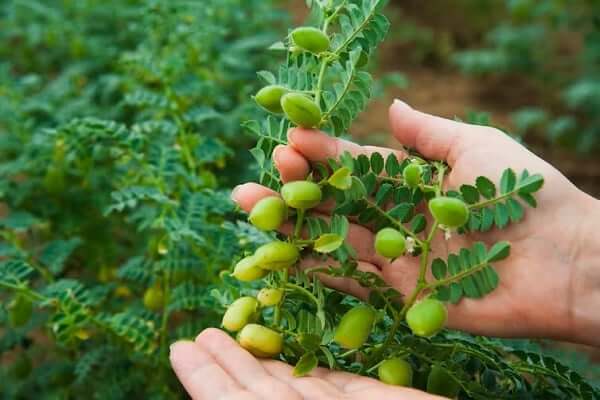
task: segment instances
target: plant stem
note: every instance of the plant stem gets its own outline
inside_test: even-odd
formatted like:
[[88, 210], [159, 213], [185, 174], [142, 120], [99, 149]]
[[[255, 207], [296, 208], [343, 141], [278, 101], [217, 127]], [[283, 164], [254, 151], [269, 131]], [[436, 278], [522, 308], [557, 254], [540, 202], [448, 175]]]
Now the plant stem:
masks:
[[291, 283], [288, 282], [284, 284], [286, 288], [299, 291], [308, 297], [316, 304], [318, 308], [320, 307], [320, 303], [318, 299], [308, 290], [298, 285]]
[[162, 315], [160, 331], [160, 341], [161, 355], [164, 359], [167, 355], [167, 344], [168, 328], [168, 324], [170, 313], [167, 307], [169, 303], [170, 293], [170, 273], [167, 271], [163, 285], [163, 290], [164, 294]]
[[485, 261], [467, 270], [462, 271], [457, 274], [444, 279], [433, 282], [427, 285], [424, 289], [428, 290], [432, 290], [438, 287], [445, 286], [450, 284], [461, 280], [473, 274], [478, 272], [484, 268], [488, 266], [488, 262]]
[[[279, 328], [280, 323], [281, 319], [281, 309], [285, 295], [285, 291], [284, 290], [284, 295], [281, 300], [276, 306], [274, 312], [274, 325]], [[284, 269], [282, 279], [282, 285], [283, 287], [287, 286], [289, 278], [289, 273], [288, 269]]]
[[295, 240], [299, 238], [301, 234], [305, 214], [306, 210], [302, 209], [298, 209], [297, 212], [297, 217], [294, 229], [293, 238]]
[[48, 300], [48, 298], [32, 290], [25, 286], [23, 286], [13, 285], [6, 282], [0, 282], [0, 286], [2, 286], [15, 291], [19, 292], [36, 301], [41, 301]]
[[512, 191], [502, 195], [473, 204], [467, 206], [472, 210], [486, 207], [495, 204], [501, 201], [511, 197], [518, 193], [519, 189], [516, 189]]
[[322, 89], [324, 82], [324, 78], [329, 60], [328, 58], [324, 58], [321, 62], [320, 70], [317, 83], [317, 87], [315, 93], [315, 100], [316, 104], [320, 106], [321, 95], [322, 93]]
[[428, 287], [426, 279], [426, 275], [428, 266], [429, 254], [430, 246], [438, 226], [437, 222], [434, 222], [425, 241], [422, 242], [422, 253], [420, 257], [420, 263], [419, 274], [415, 288], [409, 297], [405, 302], [402, 308], [395, 318], [392, 326], [381, 348], [380, 348], [375, 352], [373, 357], [376, 359], [385, 352], [392, 342], [398, 329], [408, 310], [414, 303], [423, 290]]

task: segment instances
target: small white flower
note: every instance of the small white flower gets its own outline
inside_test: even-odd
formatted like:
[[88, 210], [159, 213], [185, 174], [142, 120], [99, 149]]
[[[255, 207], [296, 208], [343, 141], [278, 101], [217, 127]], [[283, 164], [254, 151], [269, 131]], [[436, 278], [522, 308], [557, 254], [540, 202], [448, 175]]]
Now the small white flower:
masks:
[[415, 249], [415, 245], [416, 243], [413, 237], [407, 237], [406, 240], [406, 251], [410, 254], [414, 253]]
[[440, 225], [440, 230], [441, 228], [444, 232], [444, 237], [446, 241], [450, 240], [452, 237], [452, 230], [446, 226]]

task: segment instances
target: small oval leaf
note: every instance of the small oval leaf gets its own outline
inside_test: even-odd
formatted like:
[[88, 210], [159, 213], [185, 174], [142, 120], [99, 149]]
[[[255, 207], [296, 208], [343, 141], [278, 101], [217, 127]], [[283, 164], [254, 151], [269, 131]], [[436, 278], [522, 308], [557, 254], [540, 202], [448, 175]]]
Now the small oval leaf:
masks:
[[315, 241], [314, 246], [314, 250], [321, 253], [330, 253], [338, 249], [342, 245], [344, 241], [343, 237], [337, 234], [333, 233], [327, 233], [322, 235]]
[[310, 373], [313, 369], [317, 367], [318, 363], [318, 359], [313, 352], [310, 352], [305, 354], [301, 357], [297, 363], [294, 368], [293, 375], [297, 377], [301, 377], [306, 375]]
[[348, 190], [352, 185], [352, 180], [351, 171], [348, 167], [343, 167], [338, 169], [334, 174], [329, 177], [328, 182], [330, 185], [340, 190]]

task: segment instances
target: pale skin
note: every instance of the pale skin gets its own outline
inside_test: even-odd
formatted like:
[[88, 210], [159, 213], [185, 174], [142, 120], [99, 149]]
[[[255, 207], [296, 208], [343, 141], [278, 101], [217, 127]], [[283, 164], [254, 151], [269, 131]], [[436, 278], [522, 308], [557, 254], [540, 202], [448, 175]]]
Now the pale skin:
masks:
[[[436, 235], [432, 248], [432, 257], [442, 257], [477, 240], [492, 243], [499, 240], [508, 240], [512, 247], [511, 257], [496, 265], [501, 284], [493, 293], [480, 300], [464, 300], [449, 308], [449, 327], [477, 334], [507, 337], [542, 337], [600, 346], [600, 259], [600, 244], [594, 223], [600, 220], [600, 202], [578, 189], [556, 169], [497, 129], [466, 124], [419, 112], [397, 100], [389, 110], [392, 135], [405, 147], [415, 149], [428, 159], [445, 161], [452, 168], [444, 184], [450, 188], [473, 183], [477, 176], [483, 175], [497, 182], [503, 170], [509, 166], [519, 173], [524, 169], [544, 175], [545, 185], [537, 196], [539, 208], [527, 209], [524, 221], [503, 230], [482, 235], [454, 236], [447, 241], [441, 233]], [[241, 348], [227, 334], [215, 329], [208, 329], [200, 334], [194, 342], [176, 342], [171, 349], [171, 361], [175, 372], [193, 399], [383, 399], [433, 399], [437, 397], [411, 389], [388, 386], [374, 379], [318, 368], [310, 377], [293, 378], [290, 366], [278, 361], [257, 359]], [[407, 156], [403, 151], [357, 144], [328, 136], [320, 132], [293, 128], [288, 134], [289, 145], [278, 147], [272, 156], [284, 182], [305, 179], [313, 163], [338, 157], [347, 150], [355, 155], [379, 152], [385, 156], [394, 151], [401, 159]], [[391, 262], [375, 254], [373, 247], [374, 233], [366, 227], [352, 224], [347, 241], [357, 250], [360, 269], [378, 274], [390, 285], [406, 295], [414, 288], [418, 272], [418, 259], [405, 256]], [[236, 187], [231, 197], [248, 212], [258, 200], [275, 193], [253, 182]], [[367, 292], [353, 282], [324, 277], [325, 284], [361, 297]], [[317, 210], [326, 217], [329, 208], [324, 205]], [[303, 265], [311, 265], [311, 260], [304, 260]]]

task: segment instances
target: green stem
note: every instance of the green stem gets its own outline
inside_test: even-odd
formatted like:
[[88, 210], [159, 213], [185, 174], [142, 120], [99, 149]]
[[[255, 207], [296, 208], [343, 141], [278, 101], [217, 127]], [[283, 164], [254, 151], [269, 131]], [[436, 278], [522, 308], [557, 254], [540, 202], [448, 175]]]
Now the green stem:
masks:
[[423, 244], [422, 250], [421, 261], [418, 280], [418, 285], [423, 286], [427, 284], [426, 277], [427, 268], [431, 243], [436, 232], [438, 227], [438, 222], [434, 221], [432, 225], [426, 240]]
[[367, 25], [372, 19], [376, 12], [376, 8], [373, 8], [370, 14], [365, 19], [360, 26], [356, 28], [354, 32], [335, 50], [333, 54], [337, 57], [358, 35], [360, 33], [364, 30]]
[[329, 60], [328, 58], [323, 58], [321, 62], [320, 70], [317, 83], [317, 87], [315, 93], [315, 100], [316, 104], [320, 106], [321, 95], [324, 82], [324, 78]]
[[319, 309], [320, 303], [318, 299], [308, 290], [298, 285], [291, 283], [287, 282], [286, 284], [285, 282], [285, 287], [289, 289], [298, 291], [302, 293], [311, 299]]
[[494, 198], [485, 200], [474, 204], [468, 205], [469, 209], [473, 210], [474, 209], [478, 209], [486, 207], [497, 203], [508, 198], [512, 197], [518, 193], [519, 189], [514, 190], [507, 193]]
[[299, 238], [301, 234], [303, 224], [306, 211], [306, 210], [302, 209], [298, 209], [297, 212], [297, 217], [294, 229], [293, 238], [295, 240]]
[[442, 286], [446, 286], [452, 283], [457, 282], [467, 277], [480, 271], [488, 266], [488, 262], [486, 261], [479, 264], [467, 270], [462, 271], [457, 274], [444, 279], [433, 282], [427, 285], [424, 289], [429, 290], [433, 290], [437, 288]]
[[9, 283], [5, 282], [0, 282], [0, 286], [19, 292], [32, 299], [36, 301], [44, 301], [50, 299], [32, 290], [25, 286], [13, 285]]
[[431, 191], [436, 192], [437, 195], [438, 193], [438, 187], [436, 186], [423, 184], [419, 187], [424, 191]]
[[[277, 328], [279, 328], [280, 323], [281, 319], [281, 309], [284, 299], [283, 297], [280, 302], [276, 305], [274, 312], [274, 323]], [[284, 269], [282, 273], [282, 286], [285, 287], [287, 286], [289, 278], [289, 273], [288, 269]], [[285, 296], [285, 291], [284, 293], [284, 298]]]
[[163, 306], [161, 323], [160, 332], [160, 339], [161, 353], [163, 360], [167, 355], [167, 346], [168, 328], [168, 324], [170, 313], [167, 308], [169, 303], [170, 295], [170, 286], [171, 282], [170, 278], [170, 274], [171, 273], [167, 272], [163, 285], [164, 301]]
[[344, 358], [357, 352], [359, 350], [357, 349], [351, 349], [339, 355], [340, 358]]
[[419, 274], [415, 288], [409, 297], [405, 302], [402, 308], [394, 320], [394, 322], [381, 348], [378, 349], [374, 354], [373, 358], [378, 359], [391, 344], [408, 310], [415, 302], [424, 289], [428, 287], [426, 279], [426, 275], [428, 266], [429, 254], [430, 246], [438, 226], [436, 221], [432, 226], [425, 241], [422, 242], [422, 253], [420, 257], [420, 263]]

